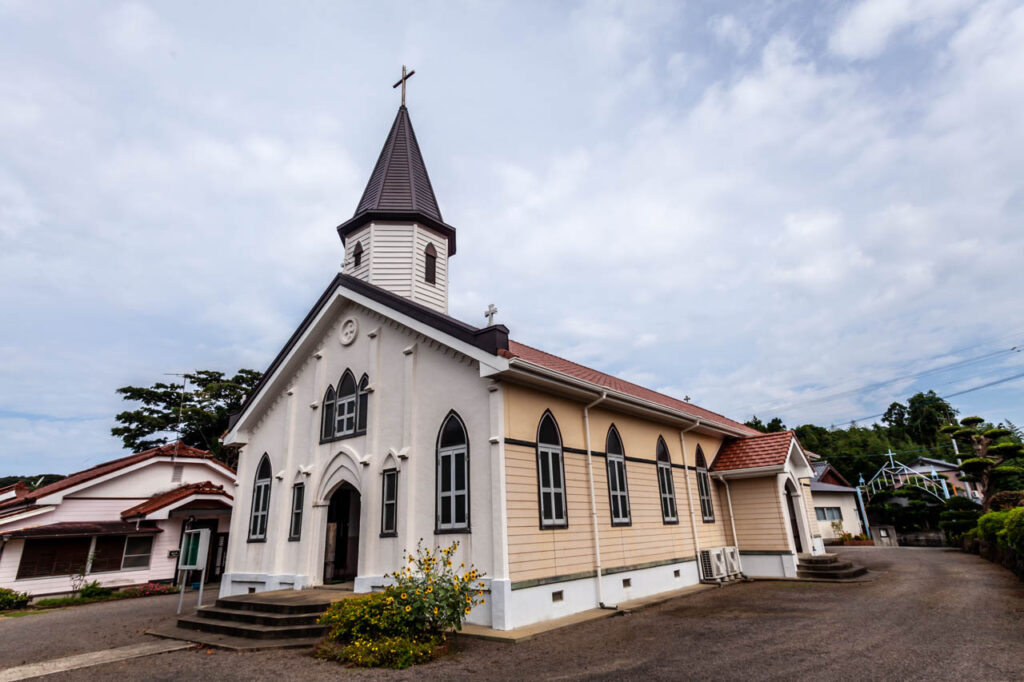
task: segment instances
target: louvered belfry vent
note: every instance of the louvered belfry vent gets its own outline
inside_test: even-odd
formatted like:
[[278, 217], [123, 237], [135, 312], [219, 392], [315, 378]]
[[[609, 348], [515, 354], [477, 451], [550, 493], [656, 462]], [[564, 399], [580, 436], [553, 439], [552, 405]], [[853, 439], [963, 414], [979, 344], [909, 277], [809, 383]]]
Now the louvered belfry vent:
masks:
[[417, 212], [442, 222], [441, 215], [406, 107], [401, 106], [355, 214], [357, 215], [365, 211], [390, 211]]

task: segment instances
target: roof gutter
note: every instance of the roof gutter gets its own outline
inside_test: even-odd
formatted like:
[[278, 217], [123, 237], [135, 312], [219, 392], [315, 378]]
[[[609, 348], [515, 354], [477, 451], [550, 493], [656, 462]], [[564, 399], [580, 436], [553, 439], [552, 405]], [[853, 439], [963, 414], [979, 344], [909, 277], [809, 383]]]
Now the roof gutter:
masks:
[[605, 400], [608, 392], [603, 390], [598, 398], [585, 406], [583, 411], [584, 431], [586, 443], [590, 500], [595, 552], [595, 563], [598, 603], [599, 607], [605, 609], [617, 609], [616, 605], [610, 606], [605, 604], [603, 590], [602, 569], [598, 518], [596, 504], [593, 469], [593, 460], [589, 416], [589, 410]]
[[701, 426], [734, 437], [748, 437], [750, 434], [739, 429], [715, 422], [703, 420], [697, 416], [663, 406], [657, 403], [617, 391], [546, 368], [514, 356], [508, 360], [510, 370], [519, 370], [527, 374], [532, 374], [558, 383], [575, 387], [589, 394], [604, 393], [611, 399], [636, 406], [642, 409], [693, 424], [687, 430]]

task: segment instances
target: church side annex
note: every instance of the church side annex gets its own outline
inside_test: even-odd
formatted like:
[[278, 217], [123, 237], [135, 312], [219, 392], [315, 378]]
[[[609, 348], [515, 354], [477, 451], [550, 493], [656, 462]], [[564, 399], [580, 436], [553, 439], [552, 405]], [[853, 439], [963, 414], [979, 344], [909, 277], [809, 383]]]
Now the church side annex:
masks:
[[344, 246], [344, 265], [268, 369], [263, 380], [233, 419], [224, 442], [240, 448], [235, 512], [221, 596], [350, 581], [357, 593], [379, 589], [419, 542], [440, 546], [459, 541], [458, 559], [481, 570], [487, 601], [474, 609], [467, 621], [503, 630], [729, 576], [795, 576], [798, 553], [823, 553], [809, 483], [814, 473], [793, 432], [764, 435], [726, 417], [510, 340], [508, 327], [496, 323], [479, 329], [448, 316], [448, 259], [456, 254], [456, 230], [444, 221], [416, 139], [404, 98], [354, 216], [337, 228]]

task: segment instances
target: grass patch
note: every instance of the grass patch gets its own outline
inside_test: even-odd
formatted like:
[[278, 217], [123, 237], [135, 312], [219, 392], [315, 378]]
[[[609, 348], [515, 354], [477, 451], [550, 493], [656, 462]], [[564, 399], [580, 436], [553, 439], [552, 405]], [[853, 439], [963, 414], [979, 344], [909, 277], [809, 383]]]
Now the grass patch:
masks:
[[45, 611], [41, 610], [30, 609], [28, 610], [24, 610], [5, 612], [0, 612], [0, 617], [9, 618], [17, 618], [25, 616], [42, 613]]

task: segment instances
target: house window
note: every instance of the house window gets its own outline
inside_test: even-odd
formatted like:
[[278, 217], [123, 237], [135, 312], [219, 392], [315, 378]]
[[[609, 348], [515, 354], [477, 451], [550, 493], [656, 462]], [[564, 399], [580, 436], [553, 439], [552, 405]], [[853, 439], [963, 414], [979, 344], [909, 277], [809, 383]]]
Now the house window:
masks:
[[75, 537], [71, 538], [47, 539], [26, 539], [17, 572], [16, 580], [49, 576], [67, 575], [85, 571], [92, 542], [92, 537]]
[[436, 265], [437, 259], [436, 250], [432, 243], [425, 248], [425, 282], [429, 284], [436, 284]]
[[292, 493], [292, 499], [289, 532], [289, 540], [299, 540], [301, 536], [302, 521], [304, 501], [304, 483], [298, 483], [293, 486]]
[[537, 458], [540, 523], [541, 528], [567, 528], [567, 517], [562, 446], [559, 430], [553, 417], [548, 411], [541, 420], [538, 432]]
[[271, 467], [269, 458], [265, 453], [259, 463], [255, 477], [249, 531], [249, 540], [265, 541], [267, 528], [271, 487]]
[[357, 243], [353, 250], [353, 267], [356, 268], [360, 267], [361, 265], [363, 253], [363, 248], [361, 242]]
[[663, 438], [659, 436], [656, 451], [657, 471], [662, 514], [664, 523], [678, 523], [678, 517], [670, 455], [666, 444]]
[[398, 473], [397, 469], [388, 469], [382, 473], [382, 485], [383, 489], [382, 496], [381, 536], [397, 536], [397, 495]]
[[[97, 536], [91, 550], [91, 560], [89, 564], [89, 573], [94, 573], [118, 571], [122, 569], [126, 548], [126, 539], [124, 535], [116, 535], [112, 536]], [[145, 563], [148, 565], [148, 556]]]
[[175, 465], [172, 467], [171, 480], [172, 483], [179, 483], [182, 481], [183, 473], [183, 465]]
[[816, 516], [818, 521], [842, 521], [843, 519], [841, 508], [837, 507], [815, 507]]
[[617, 431], [613, 425], [609, 430], [606, 442], [606, 453], [607, 473], [611, 513], [611, 521], [613, 526], [630, 525], [630, 513], [623, 446]]
[[458, 415], [453, 412], [446, 418], [438, 438], [437, 457], [437, 469], [436, 526], [438, 531], [469, 530], [468, 440], [464, 426]]
[[327, 440], [333, 437], [334, 431], [336, 394], [333, 386], [329, 386], [325, 394], [323, 404], [322, 431], [322, 439]]
[[124, 551], [123, 560], [120, 567], [122, 570], [135, 569], [143, 569], [149, 567], [153, 541], [152, 536], [137, 536], [133, 537], [127, 537], [124, 546]]
[[357, 432], [365, 432], [367, 427], [368, 411], [368, 405], [369, 391], [368, 393], [369, 381], [368, 376], [364, 374], [359, 383], [357, 397], [357, 424], [356, 428]]
[[705, 458], [701, 448], [698, 444], [696, 465], [697, 471], [697, 484], [703, 521], [706, 523], [711, 523], [715, 521], [711, 492], [711, 486]]
[[335, 426], [335, 436], [341, 436], [354, 434], [356, 430], [356, 417], [357, 393], [354, 377], [350, 371], [346, 370], [339, 384], [336, 403]]

